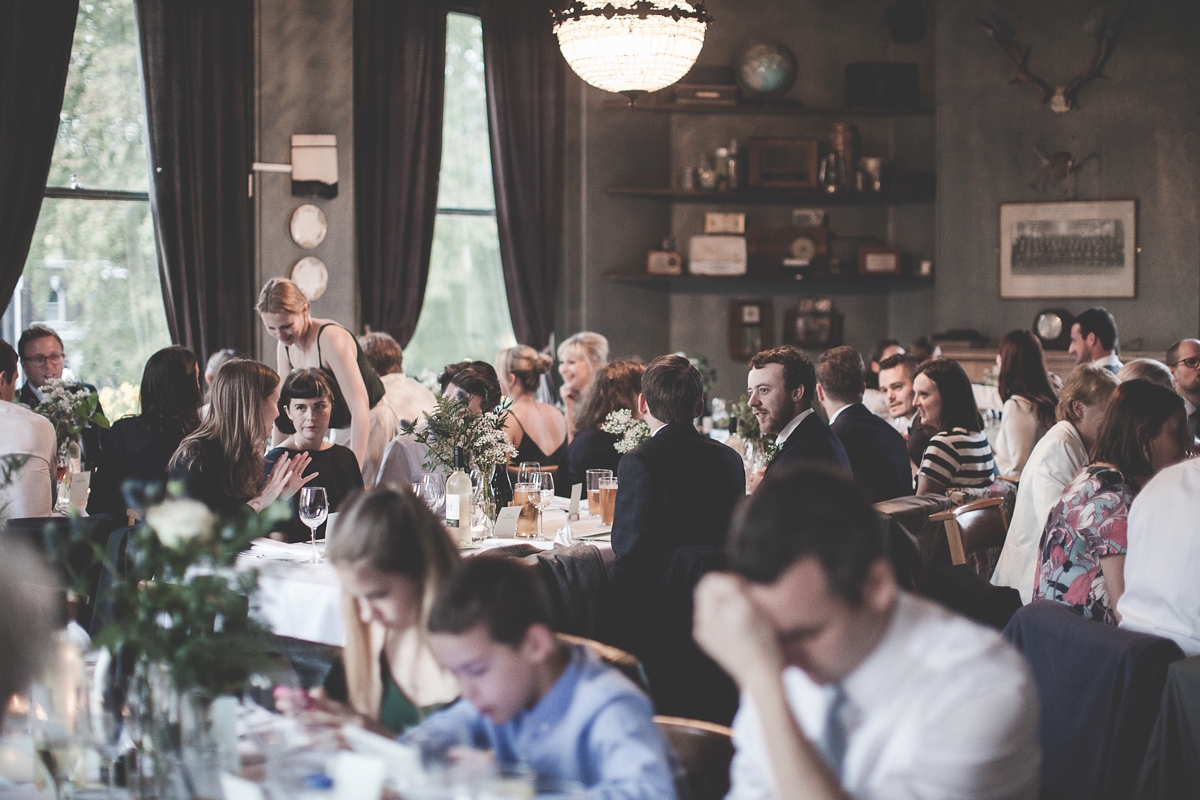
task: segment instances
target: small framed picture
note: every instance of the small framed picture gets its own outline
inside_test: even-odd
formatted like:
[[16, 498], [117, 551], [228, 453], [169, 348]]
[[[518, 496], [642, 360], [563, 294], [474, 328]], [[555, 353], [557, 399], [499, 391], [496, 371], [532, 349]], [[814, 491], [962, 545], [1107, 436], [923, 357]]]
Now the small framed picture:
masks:
[[646, 268], [647, 274], [656, 275], [677, 276], [682, 274], [682, 258], [678, 252], [670, 251], [649, 251], [647, 257], [647, 264]]
[[874, 246], [860, 246], [858, 253], [858, 270], [859, 274], [884, 275], [896, 275], [901, 273], [902, 251], [897, 247]]
[[783, 342], [803, 349], [822, 350], [842, 344], [843, 326], [843, 315], [831, 310], [819, 312], [802, 302], [796, 306], [786, 311], [784, 317]]
[[745, 234], [745, 213], [705, 212], [705, 234]]
[[773, 306], [769, 298], [755, 300], [731, 300], [729, 304], [728, 321], [728, 341], [730, 358], [736, 361], [747, 361], [759, 352], [774, 346], [773, 333]]

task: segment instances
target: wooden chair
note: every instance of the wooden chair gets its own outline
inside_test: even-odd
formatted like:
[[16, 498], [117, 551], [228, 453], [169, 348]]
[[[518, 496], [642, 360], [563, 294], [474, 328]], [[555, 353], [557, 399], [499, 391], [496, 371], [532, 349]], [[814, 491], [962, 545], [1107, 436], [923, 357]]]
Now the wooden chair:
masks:
[[682, 783], [680, 797], [688, 796], [693, 800], [723, 800], [730, 787], [729, 769], [734, 753], [731, 728], [710, 722], [667, 716], [655, 716], [654, 720], [671, 746], [681, 775], [677, 775], [677, 783]]
[[1009, 522], [1002, 507], [1004, 502], [1003, 498], [989, 498], [970, 503], [929, 516], [930, 522], [944, 523], [952, 563], [956, 565], [965, 564], [969, 554], [1004, 545]]
[[649, 695], [649, 684], [641, 661], [634, 655], [622, 649], [591, 639], [558, 632], [555, 637], [563, 644], [572, 645], [582, 644], [589, 648], [600, 660], [617, 669]]

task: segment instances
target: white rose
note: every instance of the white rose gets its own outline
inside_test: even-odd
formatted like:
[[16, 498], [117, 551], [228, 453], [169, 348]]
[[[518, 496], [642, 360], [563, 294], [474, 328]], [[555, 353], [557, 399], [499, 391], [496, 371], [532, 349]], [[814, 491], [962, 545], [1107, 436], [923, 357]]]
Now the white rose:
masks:
[[164, 546], [174, 548], [180, 544], [196, 537], [208, 535], [212, 530], [215, 519], [212, 513], [204, 503], [190, 499], [173, 499], [146, 510], [146, 522], [153, 529]]

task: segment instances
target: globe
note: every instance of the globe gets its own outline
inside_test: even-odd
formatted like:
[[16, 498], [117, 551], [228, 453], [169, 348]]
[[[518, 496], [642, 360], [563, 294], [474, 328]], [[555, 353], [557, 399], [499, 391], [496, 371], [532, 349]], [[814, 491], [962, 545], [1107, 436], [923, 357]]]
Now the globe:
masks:
[[745, 89], [754, 94], [763, 96], [782, 95], [790, 89], [795, 80], [796, 66], [792, 53], [783, 45], [772, 43], [761, 43], [749, 47], [741, 57], [738, 67], [739, 81]]

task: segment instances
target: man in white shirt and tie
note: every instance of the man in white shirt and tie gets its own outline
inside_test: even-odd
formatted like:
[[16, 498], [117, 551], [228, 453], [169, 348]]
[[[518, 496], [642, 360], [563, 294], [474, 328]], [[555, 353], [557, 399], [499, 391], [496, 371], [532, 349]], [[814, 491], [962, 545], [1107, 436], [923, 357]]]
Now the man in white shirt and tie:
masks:
[[735, 516], [730, 538], [732, 573], [710, 573], [696, 589], [695, 639], [739, 684], [743, 699], [734, 723], [735, 754], [728, 800], [947, 798], [1033, 798], [1038, 795], [1040, 758], [1036, 690], [1023, 659], [998, 634], [898, 588], [878, 518], [863, 492], [846, 478], [818, 467], [797, 467], [772, 473]]
[[1108, 369], [1115, 374], [1119, 372], [1123, 365], [1118, 356], [1119, 346], [1118, 330], [1114, 318], [1110, 312], [1100, 306], [1084, 310], [1075, 320], [1071, 327], [1069, 353], [1076, 358], [1076, 365], [1089, 363]]
[[1189, 434], [1194, 443], [1197, 439], [1200, 414], [1200, 340], [1196, 339], [1185, 339], [1175, 344], [1166, 353], [1166, 363], [1174, 377], [1176, 390], [1184, 400]]

